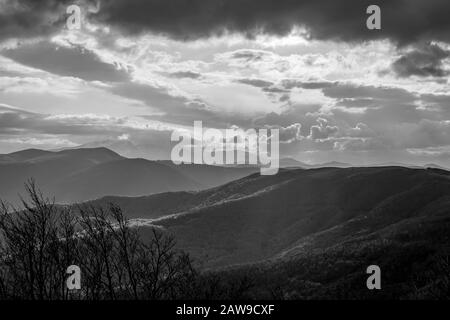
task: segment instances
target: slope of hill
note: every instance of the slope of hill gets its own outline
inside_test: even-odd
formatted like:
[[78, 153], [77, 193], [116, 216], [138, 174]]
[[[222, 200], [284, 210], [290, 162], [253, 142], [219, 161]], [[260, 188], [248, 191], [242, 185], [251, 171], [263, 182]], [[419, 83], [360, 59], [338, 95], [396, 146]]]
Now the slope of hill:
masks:
[[99, 198], [106, 195], [139, 196], [168, 191], [191, 190], [201, 189], [207, 187], [200, 182], [195, 181], [183, 174], [183, 173], [172, 168], [158, 163], [140, 159], [122, 159], [120, 160], [105, 162], [78, 172], [68, 175], [62, 180], [57, 183], [57, 189], [56, 198], [60, 201], [67, 202], [80, 201]]
[[309, 166], [308, 164], [301, 162], [293, 158], [287, 157], [285, 158], [281, 158], [279, 161], [279, 163], [280, 167], [285, 168], [293, 167], [302, 168], [308, 168]]
[[90, 200], [109, 195], [126, 196], [140, 196], [163, 192], [187, 190], [199, 190], [213, 187], [245, 176], [258, 170], [254, 168], [225, 168], [212, 166], [194, 165], [187, 165], [177, 166], [168, 162], [125, 158], [106, 148], [88, 148], [84, 149], [69, 149], [56, 152], [37, 150], [26, 150], [6, 155], [0, 155], [0, 198], [16, 205], [19, 200], [18, 194], [22, 193], [24, 184], [29, 178], [34, 178], [44, 193], [55, 197], [56, 201], [60, 203], [70, 203]]
[[[353, 237], [357, 234], [369, 234], [400, 222], [420, 216], [431, 217], [435, 213], [449, 215], [448, 200], [450, 193], [450, 172], [433, 169], [426, 170], [395, 167], [381, 167], [377, 168], [335, 168], [283, 170], [276, 176], [260, 176], [256, 174], [214, 189], [189, 195], [196, 198], [197, 202], [189, 198], [195, 206], [182, 208], [184, 212], [159, 219], [153, 223], [164, 228], [175, 235], [180, 246], [188, 251], [207, 266], [213, 267], [255, 262], [279, 255], [290, 256], [306, 248], [312, 236], [321, 240], [314, 241], [312, 247], [319, 248], [331, 246], [338, 241], [344, 241], [346, 236]], [[329, 236], [325, 238], [319, 237], [324, 232]], [[174, 207], [173, 214], [178, 211]]]
[[[450, 196], [448, 184], [436, 181], [430, 181], [421, 186], [415, 186], [408, 190], [384, 201], [370, 212], [323, 231], [301, 238], [287, 249], [278, 254], [272, 259], [254, 264], [231, 267], [225, 272], [237, 275], [251, 273], [256, 284], [251, 293], [252, 298], [267, 299], [273, 298], [282, 299], [448, 299], [450, 295], [450, 266], [449, 262], [450, 250]], [[375, 264], [381, 268], [382, 278], [382, 290], [367, 290], [365, 284], [368, 276], [366, 272], [367, 266]]]
[[240, 167], [238, 166], [232, 167], [218, 166], [212, 165], [212, 166], [197, 164], [181, 164], [177, 165], [169, 160], [162, 160], [157, 162], [178, 170], [193, 180], [200, 181], [203, 185], [212, 186], [219, 186], [254, 173], [259, 172], [259, 168], [250, 166], [244, 166]]
[[189, 210], [201, 205], [204, 200], [207, 196], [201, 192], [188, 192], [182, 191], [180, 192], [169, 192], [146, 196], [136, 197], [112, 196], [107, 196], [91, 201], [83, 202], [82, 205], [91, 205], [97, 207], [102, 207], [107, 208], [111, 204], [119, 205], [129, 219], [155, 219], [164, 216]]
[[133, 219], [138, 218], [151, 220], [169, 215], [176, 216], [189, 213], [193, 210], [212, 207], [229, 201], [233, 201], [247, 197], [264, 188], [270, 188], [275, 179], [258, 179], [261, 175], [257, 173], [250, 176], [235, 180], [217, 187], [200, 191], [180, 192], [172, 192], [149, 195], [150, 196], [134, 197], [106, 196], [92, 201], [85, 202], [85, 204], [97, 206], [107, 206], [111, 203], [120, 205], [127, 217]]
[[[168, 215], [139, 225], [140, 233], [146, 236], [152, 225], [161, 227], [174, 235], [180, 248], [188, 251], [205, 270], [213, 276], [228, 279], [250, 279], [252, 284], [246, 294], [251, 299], [425, 299], [448, 298], [450, 278], [449, 260], [450, 226], [450, 172], [437, 169], [417, 169], [397, 167], [377, 167], [373, 168], [334, 168], [281, 170], [277, 176], [260, 176], [255, 174], [216, 188], [195, 193], [178, 193], [153, 196], [152, 205], [158, 208], [157, 200], [162, 201]], [[367, 290], [365, 285], [367, 277], [366, 268], [374, 263], [382, 268], [382, 290]], [[183, 200], [173, 206], [168, 202], [178, 198]]]
[[[434, 299], [448, 300], [450, 296], [450, 266], [449, 262], [450, 224], [450, 198], [447, 196], [415, 216], [377, 228], [370, 228], [373, 217], [368, 216], [349, 222], [302, 239], [291, 248], [272, 259], [251, 264], [231, 266], [215, 273], [221, 274], [228, 278], [250, 274], [253, 286], [248, 293], [249, 298], [258, 299]], [[378, 265], [381, 270], [381, 290], [368, 290], [365, 284], [368, 277], [366, 270], [369, 265]]]

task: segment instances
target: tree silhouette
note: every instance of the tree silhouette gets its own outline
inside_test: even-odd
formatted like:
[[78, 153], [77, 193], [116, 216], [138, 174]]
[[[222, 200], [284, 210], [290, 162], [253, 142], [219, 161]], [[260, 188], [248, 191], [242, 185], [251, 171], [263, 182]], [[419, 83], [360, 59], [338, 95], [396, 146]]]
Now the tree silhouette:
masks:
[[[107, 299], [177, 299], [192, 295], [191, 289], [198, 276], [188, 255], [175, 249], [174, 239], [153, 227], [149, 241], [142, 241], [137, 228], [133, 228], [125, 217], [120, 207], [111, 204], [106, 208], [80, 205], [75, 208], [55, 205], [55, 201], [45, 198], [32, 179], [26, 185], [29, 201], [22, 199], [23, 209], [16, 209], [0, 201], [0, 299], [11, 299], [45, 300], [50, 299], [86, 299], [90, 300]], [[82, 271], [82, 288], [77, 292], [70, 292], [66, 287], [67, 267], [71, 265], [78, 265]]]

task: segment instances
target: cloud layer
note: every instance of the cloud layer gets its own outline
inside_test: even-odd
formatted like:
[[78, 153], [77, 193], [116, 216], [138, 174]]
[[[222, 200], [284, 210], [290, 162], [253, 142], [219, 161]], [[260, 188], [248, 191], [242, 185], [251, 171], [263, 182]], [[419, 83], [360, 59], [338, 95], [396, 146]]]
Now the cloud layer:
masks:
[[161, 1], [118, 0], [105, 2], [98, 14], [93, 15], [94, 18], [109, 25], [114, 25], [129, 33], [148, 31], [164, 34], [177, 39], [187, 40], [230, 32], [239, 32], [251, 37], [260, 32], [279, 35], [286, 35], [296, 26], [305, 27], [309, 32], [311, 37], [317, 39], [337, 39], [345, 41], [361, 41], [379, 38], [388, 38], [401, 43], [406, 43], [424, 39], [449, 40], [450, 22], [447, 15], [450, 10], [450, 3], [445, 0], [413, 0], [409, 1], [397, 0], [381, 0], [376, 2], [382, 8], [382, 32], [369, 31], [365, 26], [367, 8], [374, 1], [362, 0], [350, 0], [346, 1], [324, 0], [234, 0], [227, 1], [215, 0], [183, 0]]
[[[148, 32], [165, 35], [175, 39], [189, 40], [236, 32], [252, 37], [260, 33], [279, 35], [286, 35], [295, 27], [304, 27], [311, 38], [318, 39], [328, 39], [346, 41], [364, 41], [374, 39], [386, 38], [402, 44], [423, 40], [439, 40], [448, 41], [450, 37], [450, 21], [447, 16], [450, 11], [450, 3], [445, 0], [380, 0], [376, 2], [382, 8], [382, 31], [370, 31], [364, 26], [367, 18], [366, 9], [374, 1], [364, 0], [349, 0], [345, 1], [325, 0], [195, 0], [173, 0], [169, 1], [151, 0], [130, 0], [100, 1], [99, 10], [91, 10], [96, 1], [85, 0], [78, 2], [85, 10], [90, 20], [116, 28], [127, 34], [134, 34]], [[0, 20], [0, 38], [40, 36], [54, 32], [56, 28], [61, 28], [65, 19], [65, 8], [71, 1], [43, 0], [39, 1], [25, 0], [5, 0], [0, 3], [1, 7]]]
[[117, 145], [128, 148], [147, 146], [149, 155], [167, 154], [170, 147], [169, 131], [173, 129], [184, 130], [200, 119], [208, 127], [223, 129], [235, 126], [241, 128], [279, 128], [281, 141], [281, 154], [312, 162], [341, 161], [367, 162], [436, 159], [450, 164], [450, 127], [450, 23], [448, 17], [450, 2], [446, 0], [380, 0], [382, 30], [371, 31], [366, 28], [366, 8], [373, 1], [359, 0], [338, 1], [332, 0], [149, 0], [145, 1], [131, 0], [100, 1], [82, 0], [74, 1], [84, 9], [82, 30], [67, 30], [64, 24], [66, 6], [73, 1], [39, 0], [0, 0], [0, 151], [27, 146]]

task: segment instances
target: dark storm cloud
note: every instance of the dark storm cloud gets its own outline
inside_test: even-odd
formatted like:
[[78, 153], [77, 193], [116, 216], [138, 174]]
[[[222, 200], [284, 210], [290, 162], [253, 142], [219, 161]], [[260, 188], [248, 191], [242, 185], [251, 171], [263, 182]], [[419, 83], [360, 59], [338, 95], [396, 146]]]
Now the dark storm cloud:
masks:
[[59, 13], [65, 12], [65, 3], [69, 1], [59, 1], [55, 0], [39, 1], [7, 0], [0, 2], [0, 40], [11, 38], [25, 38], [37, 36], [43, 36], [53, 32], [57, 28], [63, 26], [63, 22]]
[[81, 8], [87, 11], [95, 7], [96, 0], [2, 0], [0, 3], [0, 41], [15, 38], [25, 38], [42, 37], [57, 33], [67, 26], [65, 26], [67, 17], [66, 10], [69, 5], [75, 4], [79, 4]]
[[[260, 32], [278, 35], [287, 34], [295, 25], [308, 27], [312, 37], [318, 39], [334, 39], [348, 41], [357, 41], [378, 38], [388, 38], [401, 43], [412, 42], [423, 38], [449, 40], [450, 36], [450, 20], [448, 16], [450, 5], [449, 0], [377, 0], [349, 0], [345, 1], [327, 0], [175, 0], [168, 1], [154, 0], [143, 1], [135, 0], [118, 0], [116, 1], [102, 1], [100, 13], [92, 15], [92, 18], [110, 25], [116, 26], [129, 33], [136, 33], [147, 31], [164, 34], [176, 39], [189, 40], [220, 34], [226, 31], [242, 33], [250, 37]], [[379, 5], [382, 10], [382, 31], [371, 31], [366, 28], [366, 8], [373, 3]]]
[[43, 70], [57, 75], [75, 77], [89, 81], [109, 81], [114, 82], [125, 81], [129, 79], [129, 75], [127, 71], [123, 69], [119, 69], [115, 66], [101, 61], [95, 53], [85, 49], [77, 47], [62, 47], [45, 41], [37, 43], [32, 43], [20, 46], [14, 49], [0, 51], [1, 54], [11, 59], [24, 65]]
[[[166, 35], [174, 39], [189, 40], [203, 38], [228, 32], [237, 32], [251, 37], [259, 33], [283, 35], [291, 31], [294, 26], [305, 26], [313, 39], [332, 39], [346, 41], [361, 41], [380, 38], [388, 38], [400, 43], [408, 43], [424, 39], [450, 41], [450, 20], [448, 16], [450, 5], [449, 0], [379, 0], [375, 2], [371, 0], [348, 0], [344, 1], [328, 0], [174, 0], [167, 1], [155, 0], [122, 0], [108, 1], [102, 0], [99, 11], [89, 13], [89, 19], [117, 28], [126, 33], [135, 34], [148, 31]], [[44, 36], [64, 27], [65, 8], [74, 1], [62, 0], [6, 0], [1, 3], [0, 24], [0, 38]], [[366, 7], [376, 3], [382, 10], [382, 31], [371, 31], [366, 28]], [[82, 0], [77, 2], [86, 10], [94, 1]]]
[[415, 76], [426, 77], [430, 76], [435, 77], [443, 77], [449, 74], [443, 68], [443, 60], [450, 57], [450, 51], [445, 50], [437, 45], [426, 45], [415, 49], [415, 50], [406, 54], [393, 63], [392, 67], [394, 71], [398, 76], [403, 77]]

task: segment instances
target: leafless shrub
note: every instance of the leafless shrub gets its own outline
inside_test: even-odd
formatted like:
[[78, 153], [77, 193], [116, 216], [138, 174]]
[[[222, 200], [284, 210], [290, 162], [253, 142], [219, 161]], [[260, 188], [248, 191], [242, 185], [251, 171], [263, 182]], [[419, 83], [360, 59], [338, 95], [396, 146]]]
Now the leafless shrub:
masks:
[[[62, 299], [87, 299], [91, 300], [106, 299], [175, 299], [189, 296], [197, 275], [191, 263], [189, 256], [176, 250], [174, 239], [153, 228], [151, 238], [147, 243], [142, 240], [136, 228], [131, 228], [120, 207], [112, 204], [107, 208], [88, 206], [79, 206], [75, 213], [68, 208], [55, 205], [54, 202], [43, 196], [36, 186], [35, 181], [31, 180], [25, 185], [30, 201], [23, 200], [23, 210], [15, 209], [0, 201], [0, 299], [26, 299], [33, 300]], [[78, 293], [69, 292], [66, 285], [66, 268], [74, 263], [82, 269], [82, 288]]]

